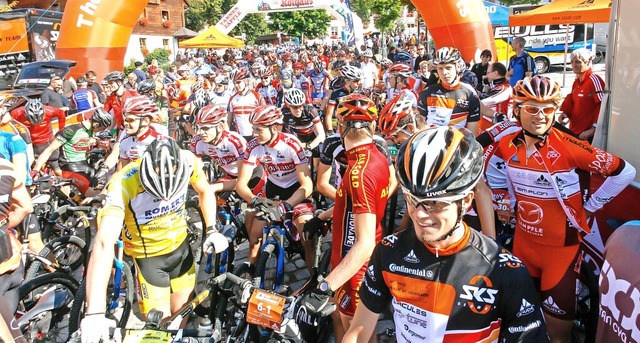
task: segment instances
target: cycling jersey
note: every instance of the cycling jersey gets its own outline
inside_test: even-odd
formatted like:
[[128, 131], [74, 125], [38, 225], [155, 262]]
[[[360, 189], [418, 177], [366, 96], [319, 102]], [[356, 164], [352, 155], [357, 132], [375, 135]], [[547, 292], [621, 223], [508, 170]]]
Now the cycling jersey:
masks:
[[284, 118], [284, 125], [283, 130], [295, 135], [303, 143], [309, 143], [315, 139], [317, 135], [315, 131], [315, 124], [320, 123], [321, 121], [318, 113], [315, 107], [311, 105], [304, 104], [299, 117], [295, 117], [291, 112], [291, 111], [288, 107], [284, 107], [282, 111]]
[[480, 120], [480, 107], [479, 100], [474, 90], [470, 87], [467, 88], [460, 83], [453, 87], [448, 87], [441, 83], [426, 87], [419, 95], [418, 100], [418, 111], [426, 118], [428, 126], [451, 126], [457, 128], [463, 128], [470, 122], [475, 122]]
[[27, 156], [27, 146], [23, 139], [18, 135], [13, 134], [8, 132], [0, 131], [0, 157], [5, 159], [11, 161], [13, 156], [19, 154], [24, 154], [27, 161], [27, 168], [29, 168], [29, 162]]
[[303, 91], [306, 95], [309, 91], [310, 87], [310, 81], [308, 77], [303, 74], [299, 75], [301, 76], [293, 76], [292, 79], [293, 83], [293, 87]]
[[74, 92], [71, 98], [71, 103], [79, 112], [87, 110], [94, 106], [94, 100], [98, 98], [97, 94], [92, 90], [85, 88], [81, 88]]
[[134, 161], [140, 158], [149, 145], [158, 138], [162, 136], [154, 127], [150, 126], [147, 131], [139, 137], [135, 135], [128, 135], [123, 131], [120, 138], [119, 157], [120, 159], [128, 161]]
[[237, 162], [242, 159], [246, 151], [247, 143], [243, 137], [237, 133], [232, 131], [224, 131], [219, 143], [215, 145], [211, 143], [206, 143], [199, 139], [195, 144], [193, 151], [198, 157], [204, 156], [208, 156], [230, 176], [236, 178], [238, 174], [238, 169]]
[[[480, 96], [480, 100], [482, 104], [500, 113], [507, 115], [508, 118], [511, 118], [510, 103], [512, 93], [512, 89], [508, 82], [504, 77], [491, 82], [492, 88], [486, 93], [482, 93]], [[479, 125], [480, 132], [481, 132], [489, 128], [493, 125], [493, 120], [482, 115]]]
[[[103, 216], [112, 213], [124, 213], [124, 226], [122, 233], [122, 237], [126, 254], [135, 258], [143, 258], [164, 255], [175, 251], [187, 237], [187, 223], [185, 217], [185, 203], [187, 199], [188, 183], [169, 200], [158, 200], [144, 190], [140, 181], [139, 172], [140, 165], [139, 160], [128, 164], [121, 170], [113, 175], [109, 184], [105, 205], [103, 209]], [[191, 152], [182, 150], [181, 154], [186, 155], [190, 172], [190, 184], [196, 183], [205, 176], [197, 158]]]
[[228, 108], [230, 97], [231, 99], [231, 93], [229, 92], [225, 92], [221, 93], [211, 92], [210, 95], [210, 104], [216, 106], [220, 106], [226, 109]]
[[123, 127], [123, 117], [122, 108], [127, 98], [132, 96], [136, 96], [139, 94], [133, 90], [124, 90], [123, 95], [118, 97], [117, 94], [113, 93], [107, 97], [104, 106], [104, 110], [112, 113], [114, 118], [116, 122], [117, 128]]
[[301, 144], [299, 140], [295, 136], [281, 132], [278, 133], [274, 140], [268, 145], [259, 144], [255, 138], [248, 142], [247, 149], [243, 162], [255, 167], [260, 162], [267, 173], [268, 180], [277, 186], [283, 188], [289, 188], [298, 182], [296, 170], [297, 166], [308, 162]]
[[5, 261], [0, 261], [0, 275], [4, 274], [17, 269], [20, 265], [22, 260], [22, 245], [18, 240], [13, 230], [9, 230], [7, 226], [9, 215], [13, 208], [11, 198], [14, 190], [21, 188], [24, 184], [20, 182], [12, 164], [7, 159], [0, 159], [0, 194], [3, 194], [0, 198], [0, 230], [7, 230], [6, 234], [10, 240], [11, 250], [11, 256]]
[[235, 131], [244, 137], [249, 137], [253, 135], [252, 126], [249, 121], [249, 117], [257, 106], [266, 104], [265, 101], [258, 92], [250, 90], [244, 95], [237, 93], [232, 96], [229, 103], [229, 112], [233, 114], [233, 116], [235, 127]]
[[325, 70], [319, 73], [316, 73], [315, 70], [312, 70], [307, 73], [307, 75], [310, 81], [310, 95], [312, 99], [319, 98], [324, 98], [325, 94], [326, 94], [325, 89], [326, 82], [330, 77], [329, 73]]
[[[344, 174], [347, 168], [347, 159], [343, 145], [339, 133], [334, 133], [325, 139], [320, 157], [320, 162], [325, 165], [332, 166], [335, 162], [335, 184], [339, 185]], [[381, 137], [377, 135], [373, 135], [374, 143], [379, 151], [385, 156], [388, 165], [392, 165], [393, 162], [388, 152], [387, 142]]]
[[60, 131], [65, 125], [66, 116], [65, 112], [52, 106], [44, 105], [44, 118], [40, 124], [34, 125], [27, 120], [25, 114], [24, 106], [15, 109], [11, 111], [11, 116], [15, 119], [24, 124], [28, 130], [32, 143], [35, 145], [49, 144], [54, 138], [51, 122], [55, 116], [58, 120], [58, 127]]
[[0, 131], [8, 132], [14, 134], [18, 135], [24, 140], [27, 145], [32, 143], [32, 139], [29, 131], [27, 126], [18, 121], [14, 119], [10, 119], [9, 121], [0, 125]]
[[255, 89], [262, 97], [268, 105], [273, 105], [281, 108], [284, 94], [284, 90], [282, 85], [279, 82], [275, 81], [267, 87], [266, 87], [261, 83], [257, 85]]
[[[358, 146], [346, 151], [348, 166], [343, 179], [336, 192], [333, 220], [333, 234], [331, 260], [331, 264], [334, 269], [346, 256], [357, 240], [355, 229], [354, 216], [358, 214], [375, 214], [377, 226], [371, 229], [369, 234], [374, 235], [376, 243], [380, 241], [382, 234], [381, 222], [385, 212], [388, 196], [390, 175], [385, 156], [379, 151], [373, 142]], [[337, 292], [339, 309], [342, 313], [352, 316], [355, 310], [357, 289], [362, 279], [362, 273], [366, 268], [366, 262], [355, 275]]]
[[330, 90], [335, 91], [340, 89], [344, 87], [345, 81], [344, 77], [335, 77], [330, 83], [330, 87], [329, 85]]
[[413, 229], [408, 229], [386, 237], [375, 248], [369, 263], [359, 295], [362, 304], [375, 313], [381, 313], [392, 303], [397, 342], [548, 342], [545, 325], [536, 291], [526, 269], [519, 259], [497, 244], [493, 240], [463, 224], [464, 237], [447, 249], [437, 250], [425, 244], [418, 239]]
[[69, 125], [60, 131], [55, 135], [56, 139], [62, 144], [60, 159], [61, 167], [68, 163], [79, 162], [85, 162], [87, 159], [87, 153], [90, 149], [90, 147], [92, 132], [85, 127], [82, 122], [70, 125]]

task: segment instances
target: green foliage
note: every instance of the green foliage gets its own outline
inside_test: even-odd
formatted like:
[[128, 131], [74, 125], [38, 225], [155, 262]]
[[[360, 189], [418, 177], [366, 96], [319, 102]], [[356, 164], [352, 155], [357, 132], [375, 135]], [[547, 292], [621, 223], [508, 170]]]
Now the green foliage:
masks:
[[186, 27], [195, 31], [199, 31], [212, 24], [215, 22], [226, 12], [222, 12], [222, 2], [219, 0], [192, 0], [188, 2], [190, 5], [185, 13], [186, 23]]
[[[137, 59], [131, 58], [129, 64], [124, 66], [124, 71], [125, 75], [129, 75], [135, 68], [134, 62], [135, 64], [136, 60]], [[143, 68], [144, 70], [144, 65]]]
[[352, 12], [356, 13], [361, 19], [365, 27], [369, 25], [371, 16], [372, 14], [371, 9], [369, 3], [371, 2], [368, 0], [351, 0], [350, 3]]
[[18, 4], [18, 2], [17, 1], [13, 1], [6, 5], [1, 5], [0, 8], [0, 13], [7, 12], [13, 10]]
[[331, 16], [323, 9], [321, 10], [312, 10], [270, 13], [270, 19], [269, 28], [273, 31], [282, 31], [293, 37], [297, 37], [314, 38], [326, 35], [331, 20]]
[[390, 32], [388, 31], [392, 30], [395, 22], [401, 16], [402, 12], [402, 3], [398, 0], [374, 0], [369, 2], [370, 7], [373, 14], [376, 14], [380, 16], [374, 21], [374, 26], [381, 31]]
[[247, 14], [241, 22], [228, 34], [231, 36], [241, 36], [244, 32], [245, 36], [245, 44], [252, 44], [257, 37], [271, 33], [270, 32], [267, 23], [265, 19], [265, 15], [261, 13]]
[[157, 48], [145, 56], [145, 60], [147, 64], [151, 64], [151, 61], [155, 59], [160, 64], [165, 63], [169, 61], [169, 54], [167, 50], [162, 48]]

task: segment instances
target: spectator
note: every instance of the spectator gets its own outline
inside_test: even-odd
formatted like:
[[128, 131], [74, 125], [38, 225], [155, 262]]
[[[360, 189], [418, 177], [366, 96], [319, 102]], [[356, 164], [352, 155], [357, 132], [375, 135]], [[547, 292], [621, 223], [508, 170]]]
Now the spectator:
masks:
[[179, 78], [177, 74], [178, 67], [174, 64], [173, 64], [169, 67], [169, 71], [166, 73], [166, 77], [173, 82], [177, 81]]
[[558, 116], [558, 121], [564, 124], [569, 123], [570, 130], [584, 140], [592, 142], [595, 131], [600, 110], [601, 102], [603, 98], [605, 84], [601, 77], [592, 72], [592, 64], [593, 56], [589, 49], [581, 48], [571, 52], [571, 65], [576, 77], [572, 87], [572, 91], [564, 100], [560, 109], [563, 112]]
[[60, 76], [55, 75], [57, 76], [53, 76], [48, 87], [44, 89], [41, 95], [41, 99], [43, 104], [52, 106], [68, 112], [70, 101], [64, 97], [60, 92], [63, 82]]
[[78, 88], [72, 95], [71, 102], [72, 106], [78, 110], [79, 112], [87, 110], [93, 107], [98, 107], [102, 105], [98, 99], [98, 95], [94, 91], [87, 88], [87, 80], [85, 76], [79, 76], [77, 83]]
[[127, 76], [127, 80], [124, 84], [124, 87], [129, 90], [136, 90], [138, 85], [137, 78], [138, 80], [138, 78], [134, 72], [132, 72]]
[[526, 44], [526, 40], [522, 37], [515, 37], [511, 43], [512, 47], [516, 54], [510, 57], [507, 76], [509, 78], [509, 82], [512, 87], [519, 81], [527, 77], [532, 77], [535, 66], [535, 60], [523, 49]]
[[492, 55], [491, 51], [487, 49], [487, 50], [482, 51], [481, 56], [480, 54], [481, 62], [477, 63], [472, 66], [471, 71], [476, 74], [478, 80], [478, 84], [476, 88], [480, 94], [483, 89], [483, 85], [487, 85], [489, 83], [485, 79], [486, 74], [487, 76], [487, 71], [491, 61]]
[[72, 78], [74, 77], [70, 77], [63, 81], [62, 90], [63, 96], [68, 99], [70, 99], [73, 93], [77, 90], [77, 86], [76, 81]]
[[105, 92], [99, 83], [95, 83], [97, 78], [95, 71], [89, 71], [86, 73], [86, 77], [88, 89], [92, 90], [97, 94], [99, 102], [104, 104], [106, 99], [106, 95]]
[[[135, 74], [136, 78], [135, 82], [138, 83], [146, 79], [146, 75], [142, 69], [143, 63], [144, 62], [136, 61], [134, 65], [135, 65], [135, 68], [132, 73]], [[136, 87], [132, 88], [135, 89], [135, 88]]]
[[419, 72], [420, 64], [423, 61], [427, 61], [431, 59], [432, 57], [427, 51], [424, 44], [419, 44], [417, 50], [418, 55], [416, 58], [414, 62], [414, 69], [413, 67], [414, 72]]

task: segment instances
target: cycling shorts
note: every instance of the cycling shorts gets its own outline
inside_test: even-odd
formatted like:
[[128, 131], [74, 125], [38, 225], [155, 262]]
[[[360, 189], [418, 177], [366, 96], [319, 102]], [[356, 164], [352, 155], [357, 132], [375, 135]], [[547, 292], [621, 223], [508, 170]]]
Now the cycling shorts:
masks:
[[[47, 162], [54, 171], [60, 170], [59, 161], [58, 163], [59, 155], [59, 150], [54, 150], [51, 154]], [[35, 145], [33, 146], [34, 156], [36, 158], [38, 158], [41, 153], [51, 144], [48, 143], [46, 144], [39, 145]]]
[[62, 166], [62, 177], [68, 179], [72, 179], [74, 186], [84, 195], [90, 187], [90, 178], [89, 174], [92, 173], [91, 168], [86, 162], [75, 162], [73, 163], [68, 163]]
[[340, 287], [336, 293], [336, 300], [340, 313], [347, 316], [353, 317], [357, 306], [360, 301], [358, 293], [363, 280], [367, 265], [365, 264], [358, 272], [347, 281], [344, 285]]
[[514, 255], [522, 260], [541, 293], [543, 311], [554, 317], [565, 320], [573, 320], [575, 315], [576, 299], [576, 289], [577, 281], [580, 277], [580, 245], [575, 245], [564, 247], [553, 247], [537, 244], [523, 239], [516, 234], [513, 250]]
[[176, 250], [171, 253], [164, 255], [146, 258], [134, 258], [140, 312], [144, 314], [148, 313], [151, 309], [165, 307], [170, 301], [172, 293], [180, 292], [194, 289], [196, 280], [196, 273], [193, 254], [187, 239]]
[[[266, 187], [266, 198], [273, 199], [278, 196], [280, 200], [285, 200], [290, 198], [300, 186], [298, 182], [288, 188], [282, 188], [267, 180]], [[292, 219], [295, 219], [302, 215], [313, 215], [314, 211], [314, 207], [312, 201], [308, 199], [306, 199], [293, 207], [293, 215]]]
[[15, 312], [17, 308], [19, 300], [19, 288], [23, 281], [25, 272], [23, 264], [20, 262], [20, 266], [13, 271], [0, 275], [0, 299], [4, 304], [3, 309], [0, 314], [8, 325], [13, 321]]

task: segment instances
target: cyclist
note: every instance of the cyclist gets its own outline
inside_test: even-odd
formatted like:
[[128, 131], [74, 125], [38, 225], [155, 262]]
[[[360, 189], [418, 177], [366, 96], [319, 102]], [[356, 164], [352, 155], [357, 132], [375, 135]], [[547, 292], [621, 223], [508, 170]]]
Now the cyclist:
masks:
[[137, 90], [140, 95], [147, 96], [151, 101], [155, 102], [158, 108], [157, 116], [159, 121], [165, 128], [165, 130], [168, 130], [168, 120], [169, 110], [170, 106], [168, 98], [157, 92], [157, 82], [153, 78], [149, 78], [139, 83]]
[[108, 84], [111, 93], [107, 98], [104, 105], [104, 110], [112, 113], [115, 119], [116, 127], [118, 130], [122, 128], [123, 124], [122, 108], [127, 98], [131, 96], [137, 95], [137, 91], [125, 89], [124, 84], [125, 74], [120, 71], [114, 71], [107, 74], [104, 79]]
[[427, 87], [419, 94], [418, 101], [418, 111], [426, 118], [428, 126], [452, 126], [458, 128], [467, 127], [474, 135], [478, 133], [478, 122], [480, 118], [480, 109], [479, 100], [474, 90], [462, 86], [460, 80], [460, 72], [458, 64], [460, 57], [460, 53], [456, 48], [444, 47], [437, 50], [434, 62], [437, 66], [438, 73], [441, 83], [435, 84]]
[[[479, 124], [480, 133], [493, 126], [494, 122], [503, 121], [510, 117], [510, 105], [512, 92], [512, 88], [506, 78], [506, 67], [500, 62], [490, 63], [487, 68], [486, 79], [489, 85], [488, 91], [480, 94], [482, 119]], [[496, 117], [498, 113], [503, 116]]]
[[311, 82], [312, 81], [308, 75], [305, 65], [301, 62], [297, 62], [293, 64], [293, 78], [292, 76], [293, 83], [293, 87], [297, 89], [301, 90], [306, 94], [308, 94], [310, 90]]
[[369, 91], [377, 86], [378, 79], [378, 75], [379, 71], [374, 62], [373, 57], [373, 53], [371, 49], [366, 49], [362, 54], [364, 60], [361, 64], [361, 68], [363, 73], [363, 88]]
[[231, 94], [228, 90], [229, 78], [225, 76], [221, 75], [217, 75], [214, 79], [214, 85], [215, 83], [214, 89], [210, 92], [209, 96], [211, 105], [223, 106], [226, 109], [229, 103], [230, 98]]
[[[283, 219], [283, 215], [292, 212], [292, 220], [299, 231], [291, 233], [295, 238], [302, 230], [303, 224], [312, 217], [314, 207], [307, 199], [311, 195], [313, 188], [308, 162], [300, 142], [295, 136], [281, 132], [279, 128], [283, 123], [282, 111], [273, 105], [263, 105], [256, 108], [250, 118], [255, 138], [248, 142], [247, 150], [239, 168], [236, 189], [237, 194], [255, 208], [264, 201], [254, 195], [248, 184], [254, 169], [258, 164], [262, 165], [267, 174], [265, 194], [265, 199], [273, 199], [277, 197], [281, 200], [265, 211], [271, 213], [270, 218], [276, 220]], [[248, 259], [250, 266], [254, 266], [257, 261], [265, 220], [250, 220], [248, 214], [246, 222], [249, 229], [249, 235], [250, 247]], [[308, 269], [312, 266], [314, 245], [312, 241], [302, 241]]]
[[327, 132], [333, 132], [333, 122], [335, 115], [334, 113], [337, 105], [342, 98], [347, 95], [356, 92], [361, 92], [362, 88], [362, 82], [363, 74], [360, 68], [348, 65], [341, 68], [341, 73], [344, 80], [344, 84], [341, 88], [333, 90], [326, 106], [325, 113], [325, 127]]
[[373, 332], [380, 313], [392, 303], [398, 342], [433, 341], [473, 341], [548, 342], [537, 296], [532, 280], [525, 267], [518, 259], [491, 239], [471, 229], [461, 220], [474, 195], [473, 190], [482, 173], [482, 149], [468, 130], [443, 127], [426, 129], [413, 136], [401, 147], [398, 157], [398, 175], [414, 227], [386, 237], [375, 248], [359, 294], [361, 302], [356, 310], [353, 322], [343, 342], [364, 342]]
[[[583, 235], [590, 233], [587, 219], [626, 187], [635, 178], [635, 168], [623, 159], [599, 149], [553, 126], [559, 103], [562, 99], [560, 85], [546, 77], [535, 76], [525, 78], [517, 83], [513, 90], [514, 105], [513, 112], [523, 130], [502, 137], [494, 154], [505, 162], [506, 177], [512, 196], [512, 208], [516, 214], [516, 224], [513, 251], [526, 265], [533, 278], [539, 282], [539, 289], [549, 334], [553, 342], [569, 342], [576, 306], [576, 280], [580, 277], [579, 268], [582, 257], [579, 246]], [[579, 175], [582, 170], [607, 177], [604, 183], [591, 194], [587, 201], [583, 201]]]
[[283, 107], [282, 106], [282, 101], [284, 93], [283, 86], [277, 80], [273, 80], [273, 76], [274, 72], [272, 67], [263, 67], [257, 72], [261, 79], [261, 83], [257, 85], [255, 89], [262, 97], [268, 105], [273, 105], [279, 108]]
[[112, 115], [100, 108], [94, 110], [90, 119], [74, 124], [65, 126], [65, 128], [56, 133], [54, 141], [42, 152], [37, 160], [33, 169], [35, 171], [40, 171], [53, 152], [61, 148], [59, 161], [62, 172], [62, 176], [73, 180], [73, 184], [86, 196], [94, 195], [98, 192], [90, 187], [91, 183], [90, 180], [94, 176], [96, 171], [87, 164], [87, 153], [91, 147], [91, 142], [93, 134], [108, 129], [113, 123]]
[[[310, 97], [311, 103], [315, 105], [319, 110], [323, 99], [324, 99], [327, 94], [328, 87], [330, 82], [332, 78], [330, 74], [326, 69], [322, 61], [318, 61], [313, 64], [313, 69], [307, 72], [307, 76], [310, 81]], [[300, 90], [305, 91], [304, 88]]]
[[375, 104], [366, 96], [359, 94], [352, 94], [344, 97], [338, 105], [337, 114], [339, 122], [338, 129], [343, 140], [348, 161], [348, 165], [345, 176], [337, 190], [333, 215], [333, 234], [331, 260], [332, 270], [323, 281], [319, 283], [318, 288], [303, 296], [301, 302], [308, 305], [308, 309], [322, 310], [332, 297], [338, 307], [340, 316], [334, 316], [334, 328], [337, 342], [348, 327], [358, 302], [357, 292], [367, 266], [367, 262], [375, 245], [382, 238], [382, 228], [380, 224], [384, 215], [389, 194], [390, 175], [386, 157], [378, 150], [373, 141], [376, 126], [377, 112]]
[[325, 139], [324, 129], [318, 113], [316, 109], [313, 105], [307, 104], [305, 93], [297, 88], [289, 89], [285, 94], [284, 99], [285, 106], [282, 110], [284, 118], [284, 125], [283, 130], [294, 134], [304, 145], [307, 150], [311, 152], [315, 169], [317, 169], [317, 160], [320, 156], [320, 151], [319, 146]]
[[231, 96], [229, 103], [229, 122], [235, 130], [249, 142], [253, 138], [252, 127], [249, 118], [256, 107], [266, 104], [265, 99], [257, 92], [248, 87], [249, 72], [245, 68], [241, 68], [234, 71], [231, 78], [235, 86], [235, 94]]
[[[121, 236], [125, 243], [125, 253], [132, 257], [137, 272], [138, 302], [141, 314], [145, 316], [153, 308], [169, 316], [177, 311], [187, 302], [195, 287], [195, 267], [193, 255], [187, 237], [187, 223], [183, 213], [189, 184], [198, 192], [207, 237], [202, 245], [205, 251], [223, 252], [228, 246], [227, 238], [215, 230], [215, 197], [196, 158], [191, 152], [181, 150], [173, 139], [157, 139], [148, 146], [141, 159], [126, 166], [114, 175], [109, 183], [106, 203], [101, 212], [96, 238], [87, 271], [87, 299], [85, 316], [81, 323], [82, 341], [97, 342], [100, 338], [108, 339], [108, 328], [115, 324], [104, 316], [107, 286], [110, 275], [116, 240]], [[122, 230], [117, 229], [124, 223]]]
[[387, 69], [387, 78], [389, 85], [387, 88], [387, 102], [388, 102], [395, 97], [401, 93], [406, 93], [405, 97], [406, 96], [413, 96], [416, 107], [417, 105], [417, 96], [414, 91], [410, 84], [413, 78], [411, 75], [411, 67], [405, 64], [395, 64]]
[[28, 167], [34, 159], [33, 145], [30, 133], [26, 125], [13, 118], [9, 109], [15, 105], [18, 100], [19, 99], [8, 95], [0, 95], [0, 131], [6, 132], [20, 136], [25, 142], [27, 146], [27, 157], [29, 162]]

